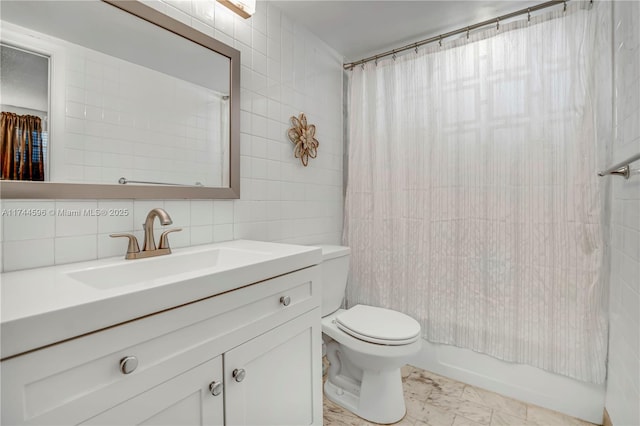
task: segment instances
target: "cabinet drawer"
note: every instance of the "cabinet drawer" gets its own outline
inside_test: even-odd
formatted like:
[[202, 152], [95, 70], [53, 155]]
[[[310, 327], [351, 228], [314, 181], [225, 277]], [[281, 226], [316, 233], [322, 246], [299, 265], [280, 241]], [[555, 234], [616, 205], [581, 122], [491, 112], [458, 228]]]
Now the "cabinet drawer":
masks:
[[[3, 361], [0, 365], [2, 377], [2, 424], [62, 424], [79, 423], [209, 360], [213, 357], [318, 306], [320, 302], [319, 270], [316, 266], [251, 285], [246, 287], [80, 337]], [[129, 374], [122, 374], [119, 362], [126, 357], [136, 357], [138, 366]]]

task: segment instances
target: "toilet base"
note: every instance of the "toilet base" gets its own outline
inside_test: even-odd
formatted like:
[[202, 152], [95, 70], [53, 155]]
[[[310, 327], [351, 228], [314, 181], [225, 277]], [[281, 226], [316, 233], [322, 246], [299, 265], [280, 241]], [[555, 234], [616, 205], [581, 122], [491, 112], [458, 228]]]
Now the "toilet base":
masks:
[[382, 371], [363, 371], [362, 382], [356, 383], [354, 379], [339, 374], [334, 378], [335, 382], [342, 383], [341, 387], [328, 378], [324, 386], [324, 393], [327, 398], [338, 405], [366, 420], [381, 424], [387, 424], [396, 423], [404, 417], [406, 413], [400, 369]]

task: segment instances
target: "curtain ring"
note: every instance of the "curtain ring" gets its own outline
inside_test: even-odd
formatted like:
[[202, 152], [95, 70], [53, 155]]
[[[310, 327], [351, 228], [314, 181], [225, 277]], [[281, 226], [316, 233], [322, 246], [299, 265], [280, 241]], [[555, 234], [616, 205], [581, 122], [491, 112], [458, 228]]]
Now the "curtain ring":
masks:
[[374, 61], [375, 66], [377, 67], [378, 63], [378, 58], [376, 57]]
[[365, 66], [365, 65], [363, 62], [361, 65], [361, 69], [364, 70]]
[[563, 8], [563, 12], [566, 12], [567, 8], [567, 4], [566, 0], [564, 0], [563, 4], [564, 4]]
[[440, 35], [439, 38], [439, 47], [442, 47], [442, 35]]
[[392, 56], [392, 58], [395, 62], [397, 55], [396, 57], [396, 53], [394, 49]]
[[415, 53], [418, 54], [418, 44], [416, 43], [414, 47], [415, 47]]
[[496, 18], [496, 31], [499, 31], [500, 27], [500, 19], [498, 18]]
[[531, 18], [531, 14], [530, 9], [529, 7], [527, 10], [527, 21], [530, 22]]
[[467, 27], [466, 36], [467, 39], [469, 39], [469, 34], [470, 30], [469, 27]]

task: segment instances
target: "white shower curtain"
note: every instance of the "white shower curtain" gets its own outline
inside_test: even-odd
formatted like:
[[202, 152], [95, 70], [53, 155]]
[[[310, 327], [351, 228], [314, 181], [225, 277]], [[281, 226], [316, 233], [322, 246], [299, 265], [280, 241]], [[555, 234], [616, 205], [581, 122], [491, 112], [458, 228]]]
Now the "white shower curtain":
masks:
[[495, 28], [398, 57], [354, 68], [350, 76], [349, 125], [349, 166], [346, 198], [344, 242], [352, 248], [352, 270], [346, 298], [349, 306], [364, 303], [403, 311], [419, 320], [426, 340], [472, 349], [501, 359], [531, 365], [585, 381], [603, 383], [606, 372], [606, 292], [600, 275], [604, 250], [600, 189], [596, 174], [597, 137], [596, 90], [596, 78], [597, 45], [601, 32], [595, 12], [582, 4], [570, 4], [566, 12], [561, 11]]

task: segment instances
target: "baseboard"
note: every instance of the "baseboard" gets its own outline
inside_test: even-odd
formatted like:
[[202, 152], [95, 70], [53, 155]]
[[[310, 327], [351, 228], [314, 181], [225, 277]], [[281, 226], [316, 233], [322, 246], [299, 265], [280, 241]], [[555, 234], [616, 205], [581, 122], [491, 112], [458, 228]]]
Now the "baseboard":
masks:
[[602, 426], [613, 426], [611, 419], [607, 410], [605, 406], [605, 408], [603, 414]]
[[412, 365], [466, 383], [499, 393], [526, 403], [543, 407], [597, 424], [602, 423], [605, 397], [605, 386], [582, 382], [526, 365], [505, 362], [489, 356], [455, 346], [435, 344], [423, 340], [422, 350], [408, 362]]

